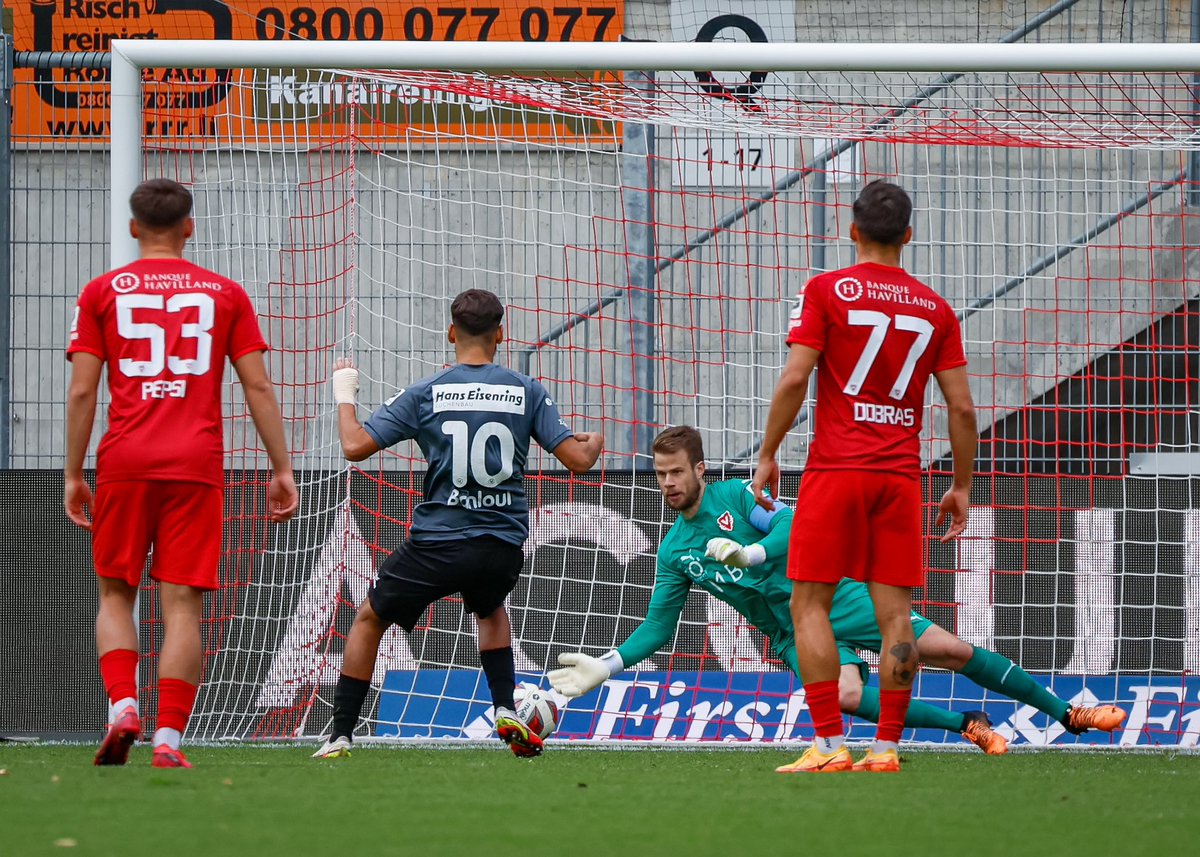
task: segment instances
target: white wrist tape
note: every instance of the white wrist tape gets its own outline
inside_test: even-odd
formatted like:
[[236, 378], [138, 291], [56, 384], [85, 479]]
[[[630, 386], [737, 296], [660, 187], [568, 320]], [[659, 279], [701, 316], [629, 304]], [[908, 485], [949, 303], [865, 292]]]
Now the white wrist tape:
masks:
[[748, 566], [756, 566], [762, 564], [766, 559], [766, 552], [764, 547], [758, 543], [754, 543], [744, 547], [743, 550], [748, 560]]
[[598, 659], [608, 668], [610, 678], [616, 675], [624, 670], [625, 666], [621, 657], [615, 649], [605, 654]]
[[359, 384], [359, 374], [357, 368], [347, 367], [333, 371], [332, 380], [335, 404], [343, 404], [356, 405], [356, 400]]

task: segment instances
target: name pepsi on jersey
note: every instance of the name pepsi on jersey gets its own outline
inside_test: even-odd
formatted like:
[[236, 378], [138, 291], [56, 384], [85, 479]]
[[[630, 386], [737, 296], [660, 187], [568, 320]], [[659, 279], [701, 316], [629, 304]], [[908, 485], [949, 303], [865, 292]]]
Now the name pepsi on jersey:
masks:
[[432, 404], [434, 413], [450, 411], [485, 411], [518, 414], [524, 414], [526, 406], [526, 392], [523, 386], [479, 383], [447, 383], [432, 385]]
[[913, 408], [902, 408], [894, 406], [863, 402], [854, 402], [854, 421], [866, 423], [911, 427], [915, 426], [915, 412]]
[[156, 380], [141, 383], [141, 397], [143, 401], [148, 400], [172, 398], [186, 398], [187, 390], [187, 380]]

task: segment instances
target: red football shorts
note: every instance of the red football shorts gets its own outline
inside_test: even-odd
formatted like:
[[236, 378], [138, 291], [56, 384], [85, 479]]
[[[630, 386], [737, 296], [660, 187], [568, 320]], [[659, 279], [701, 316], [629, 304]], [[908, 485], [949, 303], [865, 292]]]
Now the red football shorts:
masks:
[[850, 470], [807, 471], [803, 474], [790, 536], [787, 577], [797, 581], [835, 583], [843, 577], [905, 587], [923, 586], [924, 578], [922, 558], [922, 499], [919, 479], [894, 473]]
[[159, 581], [207, 590], [217, 589], [223, 520], [223, 492], [221, 488], [199, 483], [158, 481], [122, 481], [101, 484], [95, 492], [93, 514], [93, 557], [96, 574], [101, 577], [123, 580], [131, 586], [140, 585], [147, 555], [153, 545], [151, 577]]

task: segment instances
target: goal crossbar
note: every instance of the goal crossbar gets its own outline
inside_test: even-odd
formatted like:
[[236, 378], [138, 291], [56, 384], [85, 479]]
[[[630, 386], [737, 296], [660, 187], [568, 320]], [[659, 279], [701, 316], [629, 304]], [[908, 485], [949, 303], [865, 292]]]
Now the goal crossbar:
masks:
[[732, 71], [751, 69], [769, 71], [926, 72], [941, 71], [982, 72], [1200, 72], [1200, 44], [1182, 43], [971, 44], [967, 43], [736, 43], [682, 42], [565, 43], [510, 41], [469, 42], [258, 42], [191, 40], [116, 40], [112, 42], [113, 61], [140, 67], [234, 68], [279, 65], [302, 67], [350, 67], [364, 69], [435, 69], [451, 71], [502, 70], [621, 71]]

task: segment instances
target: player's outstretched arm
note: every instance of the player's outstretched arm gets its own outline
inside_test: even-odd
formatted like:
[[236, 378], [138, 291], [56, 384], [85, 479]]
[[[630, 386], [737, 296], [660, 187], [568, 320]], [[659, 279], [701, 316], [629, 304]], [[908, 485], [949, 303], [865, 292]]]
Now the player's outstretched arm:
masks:
[[550, 671], [547, 676], [553, 688], [567, 697], [580, 696], [596, 688], [625, 669], [626, 665], [639, 663], [669, 642], [677, 627], [690, 587], [690, 581], [681, 573], [660, 565], [657, 571], [655, 584], [645, 619], [619, 647], [597, 658], [581, 653], [561, 653], [558, 657], [561, 668]]
[[77, 352], [72, 355], [72, 372], [66, 407], [66, 452], [64, 468], [64, 508], [71, 522], [89, 531], [92, 525], [87, 513], [92, 503], [92, 492], [83, 476], [83, 464], [94, 420], [97, 400], [97, 391], [104, 362], [96, 355], [85, 352]]
[[568, 438], [555, 447], [553, 454], [570, 471], [577, 474], [584, 473], [591, 469], [597, 460], [604, 445], [603, 434], [599, 432], [577, 432], [574, 436]]
[[241, 356], [233, 364], [243, 388], [246, 401], [257, 430], [269, 457], [273, 473], [268, 492], [271, 520], [276, 523], [286, 522], [296, 513], [299, 501], [279, 407], [271, 380], [267, 372], [262, 351], [255, 350]]
[[359, 382], [358, 371], [349, 359], [339, 359], [334, 365], [332, 380], [335, 401], [338, 408], [338, 429], [345, 459], [352, 461], [362, 461], [379, 451], [379, 446], [359, 422], [356, 411]]
[[810, 375], [820, 356], [820, 351], [804, 345], [792, 344], [780, 378], [772, 397], [762, 443], [760, 447], [758, 464], [752, 482], [752, 492], [757, 503], [765, 509], [773, 508], [773, 497], [778, 496], [780, 473], [776, 458], [776, 452], [794, 423], [807, 394]]
[[940, 501], [936, 524], [940, 526], [948, 516], [951, 522], [950, 528], [940, 539], [944, 542], [959, 535], [966, 529], [969, 511], [969, 498], [973, 475], [978, 439], [978, 433], [975, 409], [971, 395], [966, 367], [961, 366], [939, 372], [935, 376], [947, 405], [948, 413], [948, 424], [954, 468], [953, 484]]

